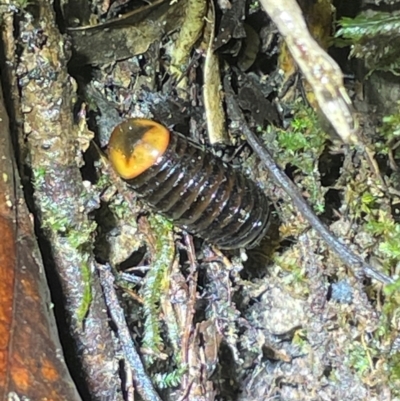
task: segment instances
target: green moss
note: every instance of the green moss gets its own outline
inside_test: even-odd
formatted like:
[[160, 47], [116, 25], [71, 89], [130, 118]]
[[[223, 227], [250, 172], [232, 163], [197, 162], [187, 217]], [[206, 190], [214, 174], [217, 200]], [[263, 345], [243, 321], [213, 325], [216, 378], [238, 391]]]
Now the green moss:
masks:
[[361, 376], [365, 376], [368, 372], [369, 374], [372, 367], [371, 366], [371, 358], [376, 352], [375, 350], [367, 348], [361, 343], [357, 341], [353, 341], [351, 345], [348, 350], [349, 361], [349, 365], [354, 368], [357, 373]]
[[126, 201], [121, 197], [117, 198], [114, 198], [113, 201], [109, 203], [109, 208], [112, 213], [120, 220], [125, 221], [132, 221], [132, 218], [137, 219], [135, 218], [137, 217], [132, 215], [132, 206]]
[[394, 13], [382, 12], [376, 12], [372, 14], [360, 14], [354, 18], [342, 18], [339, 23], [341, 27], [336, 34], [337, 39], [336, 44], [340, 46], [351, 46], [350, 56], [363, 59], [368, 69], [372, 72], [375, 70], [389, 71], [395, 74], [399, 74], [400, 62], [400, 51], [397, 45], [400, 34], [400, 15]]
[[[151, 257], [152, 263], [151, 268], [148, 272], [141, 292], [144, 300], [143, 311], [144, 309], [145, 320], [143, 342], [144, 346], [153, 351], [156, 356], [163, 347], [160, 331], [160, 305], [162, 297], [169, 290], [169, 270], [173, 262], [175, 255], [175, 250], [173, 238], [172, 224], [164, 218], [158, 215], [150, 215], [149, 220], [150, 226], [152, 230], [152, 235], [155, 240], [155, 245]], [[152, 362], [152, 358], [148, 357], [149, 362]]]
[[397, 352], [389, 358], [388, 362], [389, 384], [396, 393], [395, 393], [397, 396], [400, 395], [400, 390], [399, 392], [400, 386], [400, 353], [398, 352]]
[[[398, 296], [400, 297], [400, 278], [393, 282], [395, 283], [389, 284], [385, 287], [384, 286], [384, 291], [385, 295], [389, 296], [393, 296], [395, 294], [399, 294]], [[397, 302], [397, 304], [400, 304], [400, 302]], [[400, 301], [400, 299], [399, 297], [398, 301]]]
[[[64, 243], [63, 248], [63, 252], [67, 252], [72, 255], [76, 253], [81, 261], [87, 259], [89, 250], [92, 245], [91, 237], [96, 226], [95, 223], [88, 222], [85, 227], [82, 224], [81, 229], [72, 228], [69, 220], [65, 218], [58, 220], [56, 216], [52, 216], [44, 220], [44, 228], [49, 229], [53, 234], [57, 233], [60, 238], [65, 239], [70, 248], [66, 250]], [[81, 303], [76, 312], [76, 317], [79, 323], [82, 323], [87, 314], [92, 300], [91, 281], [91, 273], [89, 265], [87, 261], [85, 261], [80, 263], [81, 278], [80, 276], [81, 283], [80, 284], [84, 289], [81, 295]]]
[[[289, 156], [300, 156], [297, 152], [311, 152], [313, 155], [321, 153], [325, 146], [327, 136], [320, 126], [316, 113], [309, 107], [301, 103], [295, 103], [293, 112], [295, 117], [292, 119], [289, 130], [282, 130], [278, 131], [277, 139], [280, 146], [287, 151]], [[299, 162], [303, 162], [301, 158]]]
[[83, 291], [81, 304], [77, 311], [77, 318], [79, 323], [83, 322], [89, 310], [92, 301], [91, 278], [91, 273], [89, 263], [85, 263], [81, 265], [82, 280], [84, 287], [84, 291]]
[[34, 170], [33, 171], [34, 183], [41, 182], [43, 181], [46, 175], [46, 168], [44, 167], [40, 167]]
[[308, 283], [308, 279], [306, 275], [306, 266], [302, 263], [300, 255], [297, 255], [295, 251], [288, 250], [284, 254], [280, 255], [275, 255], [274, 260], [275, 264], [288, 274], [284, 276], [282, 280], [284, 284], [290, 287], [290, 292], [299, 296], [304, 296], [308, 295], [309, 291], [307, 284]]
[[371, 213], [366, 216], [367, 223], [365, 223], [364, 227], [367, 232], [379, 239], [378, 251], [380, 252], [382, 257], [386, 259], [386, 264], [388, 267], [400, 262], [400, 225], [394, 222], [391, 215], [384, 211], [379, 211], [376, 217]]
[[49, 215], [51, 216], [46, 216], [46, 217], [42, 222], [42, 226], [49, 229], [54, 232], [63, 233], [65, 233], [70, 223], [70, 219], [67, 217], [60, 217], [56, 215]]
[[[80, 304], [75, 312], [75, 316], [79, 323], [82, 323], [87, 314], [92, 300], [91, 283], [91, 274], [90, 265], [88, 261], [93, 243], [93, 234], [96, 229], [96, 223], [88, 219], [84, 214], [84, 210], [85, 199], [93, 195], [84, 189], [80, 198], [75, 200], [77, 204], [72, 205], [70, 199], [60, 199], [56, 202], [52, 197], [47, 194], [51, 191], [46, 186], [46, 176], [51, 174], [51, 171], [47, 171], [44, 167], [33, 171], [34, 182], [33, 183], [36, 193], [37, 199], [40, 209], [40, 215], [42, 227], [52, 242], [57, 252], [62, 253], [64, 258], [70, 258], [80, 268], [81, 276], [76, 278], [80, 281], [81, 290], [79, 300]], [[54, 172], [51, 179], [57, 179]], [[82, 207], [82, 211], [76, 211]]]
[[394, 114], [383, 117], [382, 122], [383, 124], [379, 131], [384, 136], [387, 141], [390, 141], [394, 139], [398, 139], [400, 136], [400, 112], [395, 114]]
[[172, 387], [177, 387], [180, 383], [183, 375], [186, 371], [188, 369], [184, 366], [181, 366], [170, 373], [156, 374], [153, 378], [154, 381], [158, 388], [163, 389], [169, 388]]
[[279, 129], [262, 131], [262, 135], [264, 142], [273, 155], [275, 159], [282, 168], [289, 166], [293, 172], [294, 178], [298, 186], [306, 195], [309, 202], [317, 213], [322, 213], [325, 208], [324, 190], [321, 186], [320, 181], [320, 175], [318, 167], [318, 160], [325, 148], [328, 138], [325, 132], [322, 130], [316, 114], [312, 109], [299, 102], [293, 103], [293, 111], [294, 117], [290, 124], [290, 126], [287, 130]]
[[384, 348], [385, 352], [381, 354], [381, 362], [379, 366], [382, 372], [381, 376], [383, 377], [385, 382], [393, 389], [393, 396], [400, 396], [400, 354], [394, 345], [393, 341], [397, 336], [396, 332], [400, 321], [400, 279], [393, 284], [386, 286], [384, 290], [385, 295], [386, 295], [379, 327], [375, 334], [375, 338]]
[[258, 0], [252, 0], [249, 5], [250, 12], [255, 12], [261, 9], [260, 4]]
[[92, 221], [86, 220], [77, 226], [71, 223], [71, 217], [70, 215], [71, 211], [61, 207], [53, 202], [52, 200], [43, 196], [41, 205], [42, 215], [42, 227], [46, 230], [48, 230], [52, 233], [61, 235], [66, 238], [71, 247], [80, 251], [85, 251], [91, 246], [93, 234], [96, 229], [96, 223]]
[[86, 248], [92, 244], [93, 234], [97, 227], [95, 222], [88, 221], [85, 223], [80, 225], [78, 229], [69, 229], [67, 232], [67, 240], [73, 248], [83, 251], [88, 249]]
[[391, 147], [394, 143], [400, 139], [400, 102], [399, 104], [399, 112], [391, 115], [385, 116], [382, 119], [382, 124], [378, 131], [381, 137], [380, 141], [377, 141], [375, 146], [379, 154], [387, 155], [391, 151]]
[[[391, 276], [400, 262], [400, 224], [395, 221], [392, 215], [391, 200], [382, 190], [366, 162], [363, 162], [360, 167], [348, 183], [345, 192], [345, 200], [347, 216], [351, 220], [357, 234], [361, 234], [364, 242], [362, 245], [372, 254], [380, 264], [380, 270]], [[374, 284], [368, 287], [367, 292], [372, 302], [380, 305], [380, 318], [378, 328], [369, 336], [364, 336], [366, 344], [355, 341], [349, 351], [349, 363], [366, 383], [378, 383], [390, 386], [393, 391], [393, 396], [400, 395], [398, 352], [392, 352], [392, 344], [398, 333], [400, 318], [400, 279], [393, 284], [383, 287], [383, 291], [378, 291], [379, 285]], [[392, 136], [388, 133], [387, 140], [393, 140]]]
[[[400, 279], [394, 283], [383, 288], [383, 300], [381, 314], [378, 326], [374, 332], [368, 335], [362, 334], [364, 341], [353, 341], [348, 350], [349, 359], [348, 363], [358, 374], [365, 383], [378, 383], [381, 385], [388, 385], [392, 390], [392, 396], [400, 396], [400, 355], [398, 351], [394, 349], [393, 342], [397, 336], [396, 332], [400, 321]], [[348, 325], [347, 321], [343, 323]]]
[[104, 173], [100, 173], [98, 177], [98, 179], [95, 185], [98, 191], [102, 191], [109, 187], [113, 184], [111, 180], [109, 175]]
[[301, 330], [297, 330], [294, 334], [292, 341], [294, 345], [298, 346], [301, 353], [306, 354], [310, 352], [311, 348], [309, 341], [307, 339], [307, 334], [306, 330], [302, 329]]

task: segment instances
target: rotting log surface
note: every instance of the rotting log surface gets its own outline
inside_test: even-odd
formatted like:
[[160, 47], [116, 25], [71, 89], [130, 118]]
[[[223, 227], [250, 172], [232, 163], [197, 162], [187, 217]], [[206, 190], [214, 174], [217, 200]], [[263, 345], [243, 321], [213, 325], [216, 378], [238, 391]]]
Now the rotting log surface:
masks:
[[0, 181], [0, 230], [2, 237], [0, 245], [0, 400], [7, 400], [17, 396], [21, 399], [44, 400], [54, 401], [59, 400], [77, 401], [81, 399], [69, 374], [61, 354], [61, 347], [57, 333], [54, 316], [50, 308], [50, 299], [43, 268], [28, 212], [21, 193], [18, 174], [14, 160], [7, 114], [4, 105], [1, 87], [0, 88], [0, 170], [2, 179]]
[[95, 224], [89, 220], [86, 210], [86, 205], [90, 196], [85, 190], [79, 168], [82, 163], [81, 154], [91, 137], [87, 132], [82, 136], [73, 119], [74, 84], [67, 72], [67, 58], [64, 39], [55, 25], [55, 14], [50, 2], [42, 1], [38, 4], [40, 18], [35, 20], [30, 15], [21, 20], [17, 40], [21, 47], [21, 52], [17, 68], [24, 121], [24, 133], [28, 149], [29, 161], [33, 178], [35, 206], [41, 223], [41, 230], [49, 246], [49, 252], [44, 256], [47, 263], [53, 264], [60, 278], [72, 335], [77, 344], [78, 354], [81, 359], [89, 391], [94, 399], [120, 399], [117, 359], [114, 352], [112, 339], [100, 286], [93, 265], [92, 241]]

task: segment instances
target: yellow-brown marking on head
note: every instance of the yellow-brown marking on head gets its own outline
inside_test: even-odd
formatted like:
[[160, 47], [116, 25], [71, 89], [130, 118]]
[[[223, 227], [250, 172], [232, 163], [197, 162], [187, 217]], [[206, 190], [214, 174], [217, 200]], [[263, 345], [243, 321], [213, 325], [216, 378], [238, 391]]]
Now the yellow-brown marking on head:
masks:
[[170, 142], [170, 133], [167, 128], [160, 124], [151, 120], [138, 118], [131, 118], [116, 126], [112, 132], [108, 146], [108, 151], [109, 159], [115, 171], [124, 179], [132, 179], [138, 176], [155, 164], [158, 160], [166, 151]]

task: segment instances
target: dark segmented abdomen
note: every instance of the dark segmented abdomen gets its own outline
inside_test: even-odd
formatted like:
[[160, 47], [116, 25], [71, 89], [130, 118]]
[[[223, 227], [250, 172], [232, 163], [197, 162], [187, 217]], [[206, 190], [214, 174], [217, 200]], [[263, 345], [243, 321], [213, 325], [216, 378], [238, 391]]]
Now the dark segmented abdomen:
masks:
[[177, 133], [171, 132], [171, 140], [166, 152], [159, 158], [158, 162], [138, 176], [127, 181], [139, 195], [157, 211], [174, 221], [177, 225], [223, 249], [248, 248], [254, 247], [265, 234], [268, 228], [270, 215], [268, 201], [264, 193], [249, 179], [239, 171]]

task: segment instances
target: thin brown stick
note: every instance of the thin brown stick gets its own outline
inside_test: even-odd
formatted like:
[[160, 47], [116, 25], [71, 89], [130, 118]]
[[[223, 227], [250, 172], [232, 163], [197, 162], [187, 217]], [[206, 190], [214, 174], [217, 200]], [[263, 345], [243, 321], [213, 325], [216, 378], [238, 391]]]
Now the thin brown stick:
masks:
[[[187, 250], [187, 253], [190, 265], [190, 274], [188, 279], [189, 291], [189, 296], [186, 319], [185, 324], [185, 329], [182, 336], [182, 363], [188, 365], [189, 363], [189, 350], [191, 334], [193, 329], [193, 319], [195, 311], [196, 295], [197, 282], [198, 274], [197, 272], [198, 266], [195, 254], [195, 250], [192, 238], [188, 233], [184, 233], [184, 237]], [[183, 383], [182, 388], [190, 389], [189, 382]], [[185, 375], [184, 379], [187, 379], [188, 375]]]
[[[242, 122], [241, 127], [243, 132], [246, 137], [248, 142], [270, 173], [275, 183], [284, 189], [300, 212], [307, 220], [310, 224], [326, 242], [331, 249], [336, 253], [343, 262], [353, 270], [357, 276], [357, 269], [361, 269], [364, 274], [381, 282], [387, 284], [395, 282], [392, 278], [378, 271], [355, 254], [337, 238], [334, 236], [315, 214], [311, 208], [304, 199], [296, 186], [279, 167], [269, 153], [256, 136], [251, 130], [247, 124], [243, 115], [238, 106], [236, 111], [240, 114]], [[236, 103], [237, 101], [233, 99], [230, 100]]]
[[328, 120], [345, 143], [361, 144], [358, 131], [358, 122], [353, 112], [351, 101], [343, 85], [343, 75], [339, 66], [318, 44], [309, 33], [301, 10], [296, 0], [260, 0], [261, 4], [284, 38], [291, 53], [311, 87], [321, 109]]
[[134, 383], [135, 383], [136, 389], [144, 401], [161, 401], [161, 399], [155, 390], [150, 379], [145, 370], [139, 355], [137, 352], [126, 323], [123, 310], [120, 305], [114, 288], [114, 277], [111, 272], [111, 269], [109, 265], [97, 265], [105, 299], [110, 315], [118, 330], [118, 335], [124, 354], [127, 363], [130, 365]]

